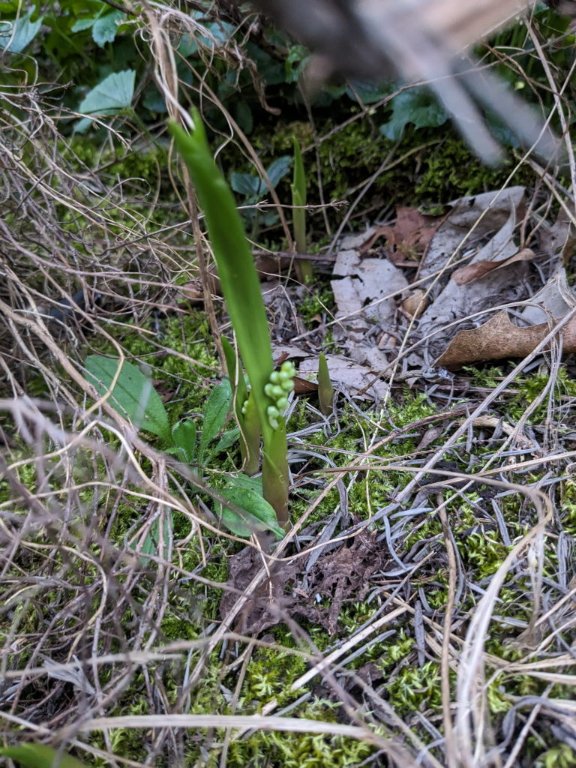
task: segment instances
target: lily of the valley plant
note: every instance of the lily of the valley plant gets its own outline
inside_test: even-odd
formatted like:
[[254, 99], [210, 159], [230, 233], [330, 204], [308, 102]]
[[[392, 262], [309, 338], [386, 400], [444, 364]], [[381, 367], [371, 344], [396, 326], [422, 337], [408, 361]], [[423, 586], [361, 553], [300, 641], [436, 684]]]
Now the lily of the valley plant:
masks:
[[263, 441], [262, 475], [263, 495], [275, 510], [281, 525], [286, 526], [288, 522], [288, 471], [285, 414], [288, 396], [293, 387], [294, 368], [291, 363], [284, 363], [280, 371], [275, 370], [269, 329], [259, 281], [252, 254], [232, 192], [214, 160], [197, 110], [192, 110], [194, 129], [190, 134], [174, 121], [170, 121], [169, 128], [177, 148], [188, 169], [196, 191], [199, 205], [204, 214], [207, 230], [217, 267], [223, 296], [235, 335], [240, 360], [247, 376], [250, 387], [244, 386], [242, 368], [235, 363], [229, 345], [226, 353], [228, 372], [231, 382], [236, 385], [236, 414], [243, 437], [245, 466], [254, 471], [254, 448], [260, 433]]

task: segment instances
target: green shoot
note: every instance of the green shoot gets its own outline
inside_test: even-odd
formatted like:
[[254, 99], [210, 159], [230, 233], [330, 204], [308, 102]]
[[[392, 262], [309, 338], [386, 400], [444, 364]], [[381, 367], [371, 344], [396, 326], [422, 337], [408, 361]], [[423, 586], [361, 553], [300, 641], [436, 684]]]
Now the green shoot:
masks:
[[318, 384], [318, 391], [320, 411], [326, 416], [331, 415], [333, 410], [333, 401], [334, 391], [332, 383], [330, 379], [329, 371], [325, 354], [321, 353], [319, 357]]
[[[291, 186], [293, 211], [293, 233], [297, 252], [301, 255], [306, 253], [307, 246], [306, 225], [306, 213], [307, 193], [306, 178], [300, 145], [297, 138], [293, 136], [294, 158], [294, 164], [293, 181]], [[305, 284], [311, 283], [313, 279], [313, 271], [311, 261], [304, 259], [299, 259], [296, 264], [298, 279]]]
[[14, 761], [25, 768], [52, 768], [57, 765], [60, 768], [87, 768], [87, 765], [72, 757], [66, 753], [41, 744], [23, 743], [15, 746], [2, 748], [0, 750], [0, 756]]
[[256, 474], [259, 468], [259, 453], [261, 433], [260, 425], [254, 403], [254, 399], [249, 397], [248, 389], [242, 372], [237, 364], [237, 358], [235, 350], [227, 338], [222, 337], [222, 344], [228, 375], [233, 387], [234, 395], [234, 401], [233, 406], [236, 419], [240, 429], [240, 447], [243, 463], [243, 470], [248, 475]]

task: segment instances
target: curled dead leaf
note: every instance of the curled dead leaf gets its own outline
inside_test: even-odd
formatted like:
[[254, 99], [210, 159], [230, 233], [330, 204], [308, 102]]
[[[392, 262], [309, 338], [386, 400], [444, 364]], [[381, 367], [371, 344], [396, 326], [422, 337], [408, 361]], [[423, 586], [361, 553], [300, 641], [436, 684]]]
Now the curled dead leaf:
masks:
[[[452, 340], [446, 350], [436, 362], [436, 365], [450, 369], [455, 369], [467, 364], [483, 361], [525, 357], [532, 352], [550, 332], [550, 325], [546, 323], [520, 328], [511, 322], [506, 312], [502, 311], [495, 315], [486, 323], [478, 328], [459, 332]], [[576, 351], [576, 317], [574, 315], [560, 331], [564, 353]]]
[[514, 263], [532, 260], [536, 255], [530, 248], [524, 248], [512, 256], [498, 261], [478, 261], [474, 263], [455, 270], [452, 275], [452, 279], [459, 285], [463, 285], [468, 284], [480, 279], [486, 275], [508, 266]]

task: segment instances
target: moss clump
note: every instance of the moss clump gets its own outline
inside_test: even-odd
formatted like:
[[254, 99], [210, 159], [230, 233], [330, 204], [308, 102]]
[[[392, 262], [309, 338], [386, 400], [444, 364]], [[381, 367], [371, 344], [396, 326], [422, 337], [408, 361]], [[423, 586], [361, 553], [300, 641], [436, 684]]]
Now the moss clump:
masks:
[[411, 665], [403, 667], [399, 671], [385, 687], [388, 696], [397, 713], [401, 715], [411, 714], [416, 710], [421, 710], [431, 708], [436, 709], [441, 706], [441, 681], [439, 665], [433, 662], [427, 662], [419, 667]]
[[551, 748], [540, 754], [535, 763], [535, 768], [574, 768], [576, 765], [576, 753], [567, 743], [563, 743]]
[[[244, 740], [236, 740], [231, 744], [227, 764], [230, 768], [269, 768], [273, 766], [282, 766], [282, 768], [342, 768], [359, 765], [373, 753], [374, 749], [371, 745], [348, 738], [323, 734], [276, 732], [259, 732]], [[298, 709], [298, 717], [335, 723], [339, 722], [338, 712], [339, 704], [316, 698], [309, 704]]]

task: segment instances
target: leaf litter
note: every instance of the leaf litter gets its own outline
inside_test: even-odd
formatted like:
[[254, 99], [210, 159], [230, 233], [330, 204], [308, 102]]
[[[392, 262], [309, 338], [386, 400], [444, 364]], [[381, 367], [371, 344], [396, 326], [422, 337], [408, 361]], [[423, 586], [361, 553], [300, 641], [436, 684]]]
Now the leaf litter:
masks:
[[[337, 307], [334, 335], [346, 351], [346, 358], [361, 367], [357, 374], [365, 377], [367, 368], [374, 376], [384, 378], [398, 354], [402, 339], [410, 338], [410, 351], [404, 364], [413, 369], [428, 369], [431, 365], [453, 369], [474, 362], [524, 356], [534, 350], [555, 323], [563, 318], [576, 302], [562, 267], [562, 247], [570, 240], [569, 225], [560, 217], [555, 225], [545, 225], [527, 212], [526, 191], [521, 185], [462, 198], [449, 204], [450, 213], [436, 221], [412, 209], [398, 208], [396, 224], [375, 226], [363, 234], [344, 239], [337, 255], [331, 282]], [[573, 351], [573, 334], [570, 322], [562, 332], [564, 352]], [[387, 388], [372, 384], [371, 395], [381, 399]], [[502, 306], [519, 306], [512, 320]], [[358, 382], [342, 381], [358, 394]], [[525, 232], [534, 232], [528, 246]], [[382, 239], [386, 243], [373, 250]]]

